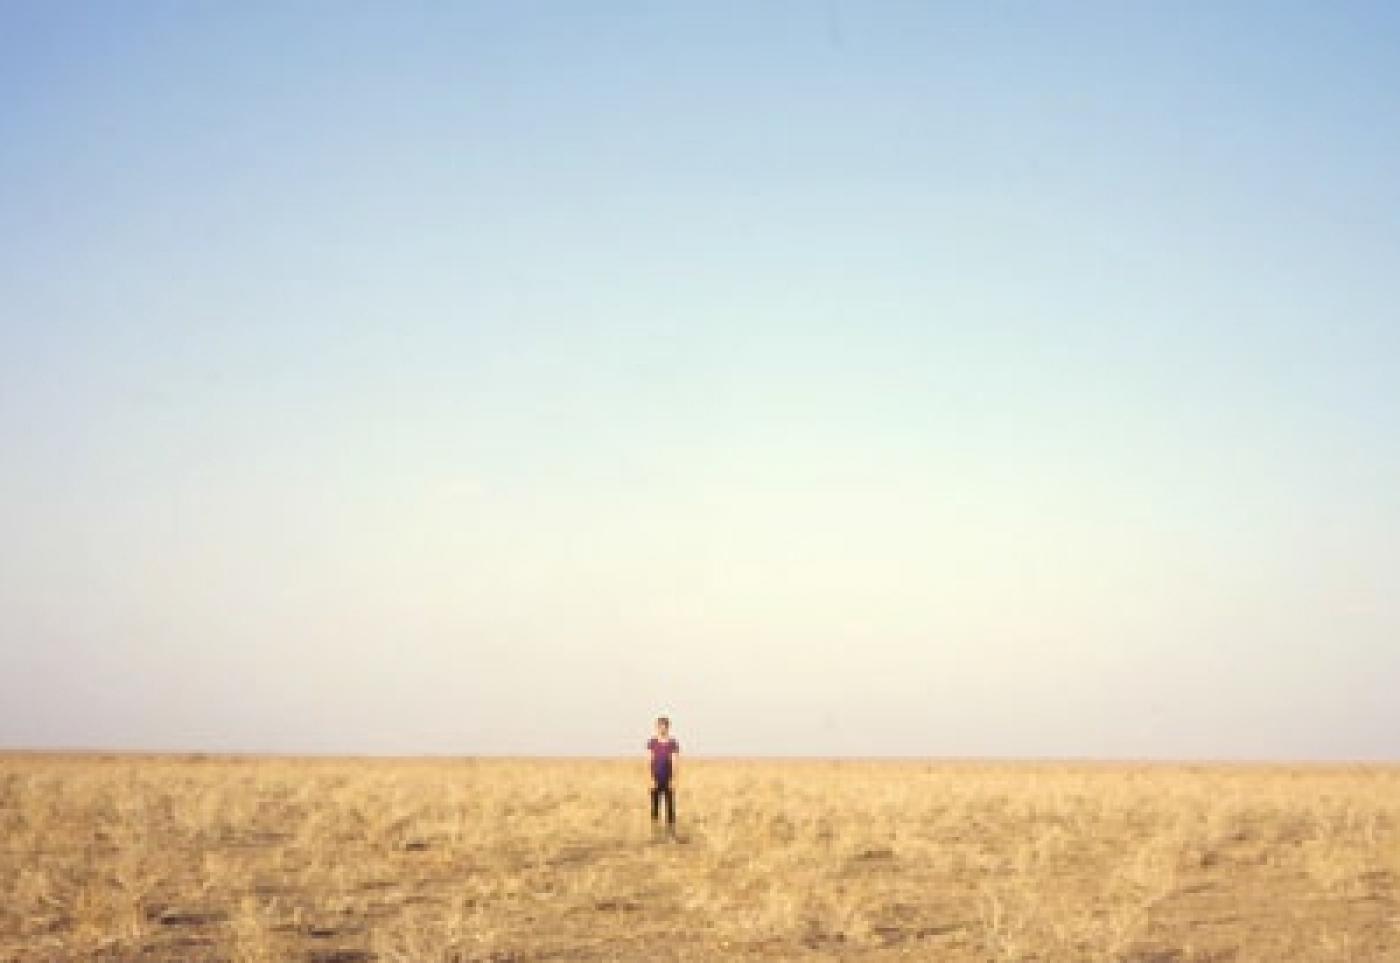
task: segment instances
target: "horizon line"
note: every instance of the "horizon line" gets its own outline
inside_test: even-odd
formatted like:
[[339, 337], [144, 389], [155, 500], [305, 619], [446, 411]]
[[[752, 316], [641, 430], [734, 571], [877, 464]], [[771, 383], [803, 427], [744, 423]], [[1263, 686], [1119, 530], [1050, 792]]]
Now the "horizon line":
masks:
[[[800, 763], [870, 763], [948, 765], [1030, 765], [1141, 766], [1348, 767], [1353, 766], [1400, 767], [1400, 757], [1284, 758], [1233, 756], [1205, 757], [1050, 755], [946, 755], [872, 754], [868, 755], [759, 753], [745, 755], [686, 753], [684, 757], [695, 761], [736, 763], [781, 761]], [[422, 762], [633, 762], [644, 756], [644, 749], [633, 753], [534, 753], [484, 752], [367, 753], [333, 752], [68, 747], [0, 747], [0, 759], [54, 757], [74, 759], [143, 759], [195, 762], [199, 761]]]

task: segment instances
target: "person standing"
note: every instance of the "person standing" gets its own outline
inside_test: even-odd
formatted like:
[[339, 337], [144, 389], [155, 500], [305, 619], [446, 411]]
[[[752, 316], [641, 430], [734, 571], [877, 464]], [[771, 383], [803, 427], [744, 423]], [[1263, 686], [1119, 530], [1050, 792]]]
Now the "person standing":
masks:
[[656, 735], [647, 742], [650, 760], [651, 790], [651, 816], [654, 839], [659, 836], [660, 828], [659, 817], [661, 804], [664, 799], [666, 819], [666, 833], [669, 838], [675, 839], [675, 790], [677, 773], [676, 756], [679, 752], [679, 744], [670, 734], [670, 719], [662, 715], [656, 721]]

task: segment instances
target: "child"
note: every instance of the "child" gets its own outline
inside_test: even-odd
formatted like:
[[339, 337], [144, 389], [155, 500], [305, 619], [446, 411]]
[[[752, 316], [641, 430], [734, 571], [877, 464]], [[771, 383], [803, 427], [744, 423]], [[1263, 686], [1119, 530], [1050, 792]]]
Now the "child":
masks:
[[679, 744], [669, 736], [670, 720], [663, 716], [656, 719], [656, 736], [646, 743], [650, 754], [650, 770], [652, 783], [651, 796], [651, 815], [654, 839], [658, 834], [659, 804], [664, 797], [666, 808], [666, 823], [667, 833], [670, 838], [675, 839], [675, 814], [674, 789], [676, 782], [676, 771], [675, 756], [679, 751]]

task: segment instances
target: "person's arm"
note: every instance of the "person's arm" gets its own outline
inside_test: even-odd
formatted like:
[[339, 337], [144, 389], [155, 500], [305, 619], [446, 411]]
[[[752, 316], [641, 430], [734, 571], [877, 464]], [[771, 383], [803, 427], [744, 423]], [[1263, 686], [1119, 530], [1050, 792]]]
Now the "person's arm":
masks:
[[657, 788], [656, 778], [653, 763], [653, 753], [652, 748], [655, 743], [655, 739], [650, 739], [646, 745], [647, 759], [647, 768], [648, 778], [653, 789]]
[[679, 746], [679, 742], [674, 742], [670, 760], [671, 772], [671, 786], [675, 788], [678, 784], [678, 777], [679, 773], [678, 768]]

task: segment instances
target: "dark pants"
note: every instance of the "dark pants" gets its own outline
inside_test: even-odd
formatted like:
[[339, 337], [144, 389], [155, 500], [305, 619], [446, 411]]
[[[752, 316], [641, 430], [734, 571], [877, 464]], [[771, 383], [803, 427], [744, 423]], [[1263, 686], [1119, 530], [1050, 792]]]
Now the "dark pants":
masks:
[[651, 817], [654, 822], [658, 820], [660, 803], [664, 796], [665, 804], [667, 825], [675, 825], [675, 814], [674, 791], [668, 782], [657, 782], [651, 790]]

